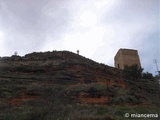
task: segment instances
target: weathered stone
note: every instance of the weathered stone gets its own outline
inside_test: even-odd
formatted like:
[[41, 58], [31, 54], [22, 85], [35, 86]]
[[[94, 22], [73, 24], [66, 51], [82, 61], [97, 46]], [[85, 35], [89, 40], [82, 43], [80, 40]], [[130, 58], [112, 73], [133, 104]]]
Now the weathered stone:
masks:
[[119, 50], [114, 58], [115, 63], [115, 67], [120, 69], [124, 69], [125, 64], [126, 65], [131, 66], [135, 64], [137, 64], [140, 69], [141, 65], [139, 57], [138, 52], [137, 50], [129, 49], [119, 49]]

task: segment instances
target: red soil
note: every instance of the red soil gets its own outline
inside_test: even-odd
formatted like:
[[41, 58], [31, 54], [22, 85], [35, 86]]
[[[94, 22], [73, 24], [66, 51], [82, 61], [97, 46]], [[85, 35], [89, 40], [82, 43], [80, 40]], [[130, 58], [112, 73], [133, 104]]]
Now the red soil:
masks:
[[16, 98], [12, 98], [7, 100], [5, 100], [5, 102], [16, 105], [21, 104], [19, 103], [27, 101], [38, 98], [37, 96], [30, 96], [24, 95], [26, 96], [21, 96]]
[[108, 101], [108, 97], [102, 97], [100, 98], [80, 98], [80, 101], [84, 103], [107, 103]]

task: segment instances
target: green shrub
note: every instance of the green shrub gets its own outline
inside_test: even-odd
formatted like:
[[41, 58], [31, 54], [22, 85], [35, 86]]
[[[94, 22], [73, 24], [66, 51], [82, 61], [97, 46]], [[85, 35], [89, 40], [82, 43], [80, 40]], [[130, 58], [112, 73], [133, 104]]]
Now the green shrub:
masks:
[[135, 64], [131, 66], [125, 65], [124, 70], [125, 77], [129, 79], [136, 80], [140, 79], [142, 77], [142, 73], [143, 69], [138, 67], [138, 66], [139, 65]]
[[144, 80], [145, 79], [153, 79], [153, 77], [152, 73], [149, 73], [147, 72], [142, 74]]

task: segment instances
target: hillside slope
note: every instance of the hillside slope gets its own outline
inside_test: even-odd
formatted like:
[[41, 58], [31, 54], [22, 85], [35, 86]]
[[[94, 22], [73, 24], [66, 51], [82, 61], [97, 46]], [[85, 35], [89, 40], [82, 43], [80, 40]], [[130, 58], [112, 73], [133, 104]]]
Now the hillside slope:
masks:
[[[0, 62], [1, 62], [0, 66], [1, 71], [0, 76], [5, 76], [16, 77], [17, 73], [19, 78], [21, 75], [26, 77], [28, 73], [28, 77], [32, 77], [37, 78], [41, 75], [45, 77], [52, 77], [57, 80], [58, 83], [63, 82], [70, 84], [78, 83], [79, 82], [86, 83], [102, 81], [102, 82], [105, 81], [106, 75], [108, 79], [110, 75], [111, 76], [115, 78], [120, 76], [119, 75], [119, 71], [111, 67], [99, 64], [91, 60], [85, 58], [76, 54], [64, 51], [60, 52], [53, 52], [39, 53], [35, 53], [29, 54], [24, 57], [13, 56], [10, 58], [1, 58]], [[24, 75], [22, 74], [26, 74], [26, 76]]]
[[[124, 118], [124, 114], [129, 111], [142, 113], [147, 112], [160, 113], [160, 97], [159, 95], [160, 91], [159, 86], [155, 80], [150, 81], [142, 80], [138, 82], [125, 79], [123, 76], [123, 71], [117, 69], [103, 64], [100, 64], [77, 54], [72, 53], [67, 51], [52, 51], [54, 52], [37, 53], [33, 53], [25, 55], [24, 57], [16, 56], [0, 58], [0, 99], [1, 97], [0, 106], [1, 111], [0, 114], [0, 119], [5, 120], [13, 119], [20, 120], [37, 120], [41, 120], [74, 119], [111, 119]], [[151, 98], [154, 96], [154, 99]]]

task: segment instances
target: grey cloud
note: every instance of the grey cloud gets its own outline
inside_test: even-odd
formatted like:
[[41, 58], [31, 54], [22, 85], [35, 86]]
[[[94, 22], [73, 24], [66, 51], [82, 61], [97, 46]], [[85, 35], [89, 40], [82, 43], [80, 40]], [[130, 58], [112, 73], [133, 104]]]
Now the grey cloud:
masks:
[[40, 49], [46, 41], [46, 37], [51, 36], [53, 39], [57, 37], [60, 37], [60, 33], [62, 33], [65, 29], [65, 27], [69, 21], [69, 15], [67, 10], [67, 6], [64, 5], [66, 1], [61, 2], [53, 0], [48, 2], [49, 1], [46, 2], [42, 0], [16, 0], [16, 2], [12, 0], [9, 0], [5, 1], [1, 1], [0, 3], [1, 7], [0, 16], [0, 23], [1, 28], [0, 30], [5, 31], [5, 47], [9, 49], [12, 51], [16, 50], [23, 51], [23, 48], [28, 52], [35, 50], [39, 51]]

